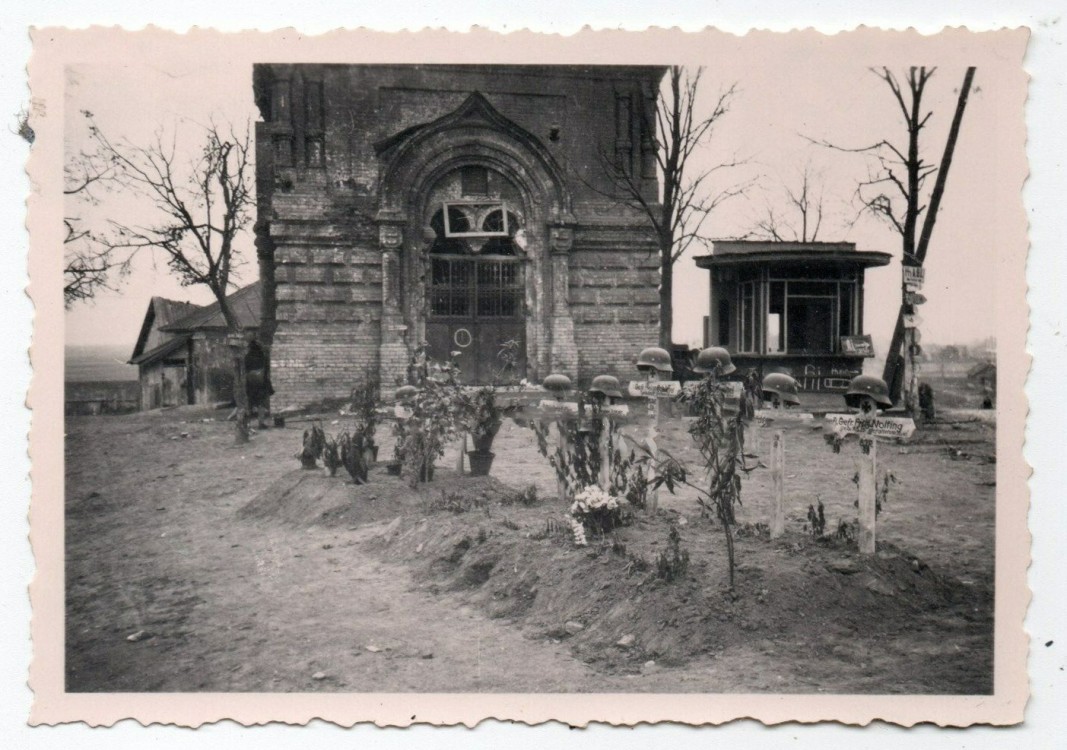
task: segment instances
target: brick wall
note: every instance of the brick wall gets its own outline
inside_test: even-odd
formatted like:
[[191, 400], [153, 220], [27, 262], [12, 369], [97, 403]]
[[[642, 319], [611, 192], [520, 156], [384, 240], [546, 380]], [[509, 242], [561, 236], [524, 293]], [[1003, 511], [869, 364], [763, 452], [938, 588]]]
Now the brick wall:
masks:
[[[378, 378], [391, 385], [392, 372], [378, 373], [384, 356], [394, 370], [402, 344], [382, 343], [382, 272], [378, 230], [380, 152], [394, 137], [451, 113], [477, 91], [503, 116], [537, 139], [564, 171], [578, 224], [570, 264], [572, 318], [537, 321], [563, 342], [573, 325], [575, 347], [552, 353], [551, 362], [578, 368], [577, 377], [587, 379], [605, 370], [626, 378], [635, 353], [657, 339], [656, 259], [647, 254], [647, 230], [625, 205], [603, 198], [610, 187], [600, 158], [611, 151], [641, 176], [651, 201], [656, 193], [655, 174], [641, 112], [655, 92], [656, 69], [619, 67], [266, 65], [254, 66], [255, 96], [265, 121], [256, 127], [258, 210], [274, 249], [277, 327], [270, 352], [275, 409], [346, 395], [355, 384]], [[418, 251], [418, 238], [407, 237], [402, 252]], [[412, 321], [388, 323], [393, 334]]]
[[650, 236], [642, 237], [632, 225], [588, 228], [578, 233], [570, 264], [570, 300], [579, 354], [579, 378], [584, 382], [599, 374], [613, 374], [624, 382], [636, 376], [633, 364], [641, 348], [657, 345], [659, 318], [658, 295], [659, 272], [657, 255]]

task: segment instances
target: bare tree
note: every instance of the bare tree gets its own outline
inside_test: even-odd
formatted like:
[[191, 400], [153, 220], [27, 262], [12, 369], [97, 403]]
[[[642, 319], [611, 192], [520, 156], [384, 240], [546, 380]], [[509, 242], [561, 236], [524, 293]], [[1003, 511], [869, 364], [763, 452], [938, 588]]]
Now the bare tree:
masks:
[[212, 292], [225, 322], [232, 354], [235, 399], [237, 406], [236, 441], [247, 441], [248, 398], [245, 388], [244, 347], [241, 322], [227, 299], [235, 266], [240, 262], [234, 247], [235, 240], [251, 223], [254, 203], [250, 190], [252, 174], [250, 133], [224, 132], [214, 124], [206, 128], [198, 154], [187, 162], [177, 156], [176, 135], [167, 141], [159, 131], [149, 146], [138, 146], [126, 140], [112, 141], [98, 127], [88, 112], [90, 137], [96, 149], [95, 157], [116, 171], [112, 178], [125, 192], [145, 200], [153, 208], [155, 220], [140, 225], [111, 217], [106, 231], [92, 235], [102, 257], [117, 257], [142, 251], [159, 253], [183, 286], [204, 285]]
[[[873, 158], [877, 166], [869, 172], [869, 177], [858, 185], [856, 193], [862, 212], [868, 213], [885, 222], [902, 237], [903, 266], [921, 267], [925, 259], [942, 200], [962, 121], [976, 69], [968, 66], [958, 93], [957, 103], [940, 162], [937, 166], [923, 158], [922, 134], [934, 111], [923, 105], [928, 83], [937, 70], [932, 67], [915, 66], [908, 69], [906, 78], [902, 81], [886, 67], [872, 70], [889, 88], [904, 119], [907, 133], [907, 146], [899, 147], [887, 139], [859, 149], [848, 149], [826, 143], [822, 144], [839, 150], [865, 154]], [[902, 301], [897, 317], [883, 376], [898, 395], [902, 384], [900, 376], [901, 352], [906, 340], [905, 316], [914, 312], [902, 284]], [[917, 383], [913, 361], [911, 384], [907, 388], [906, 407], [911, 414], [918, 413]], [[906, 349], [913, 360], [916, 348], [913, 340]], [[926, 187], [931, 175], [934, 179], [931, 189]]]
[[91, 299], [100, 289], [113, 289], [112, 279], [128, 271], [131, 254], [116, 252], [94, 242], [93, 234], [81, 217], [71, 204], [76, 202], [83, 208], [99, 204], [98, 189], [105, 188], [117, 177], [114, 165], [93, 154], [80, 153], [68, 160], [64, 166], [64, 195], [68, 202], [64, 218], [64, 303], [68, 308], [76, 302]]
[[789, 216], [779, 213], [768, 200], [765, 209], [765, 215], [757, 221], [753, 233], [776, 242], [798, 241], [803, 242], [815, 242], [822, 226], [824, 211], [824, 186], [809, 160], [800, 174], [798, 184], [794, 187], [784, 183], [781, 188]]
[[649, 201], [644, 191], [642, 178], [606, 155], [601, 157], [616, 190], [647, 216], [655, 234], [660, 263], [660, 345], [669, 348], [672, 342], [673, 310], [672, 304], [674, 264], [694, 242], [705, 244], [711, 240], [703, 229], [713, 210], [724, 202], [743, 193], [749, 184], [735, 184], [722, 189], [712, 189], [712, 181], [719, 173], [745, 163], [739, 159], [718, 163], [706, 169], [694, 169], [693, 158], [711, 142], [716, 124], [728, 113], [737, 91], [736, 83], [721, 91], [709, 113], [700, 115], [697, 100], [703, 68], [688, 71], [679, 66], [671, 66], [665, 87], [658, 93], [654, 111], [643, 113], [645, 132], [655, 138], [654, 151], [661, 182], [658, 202]]

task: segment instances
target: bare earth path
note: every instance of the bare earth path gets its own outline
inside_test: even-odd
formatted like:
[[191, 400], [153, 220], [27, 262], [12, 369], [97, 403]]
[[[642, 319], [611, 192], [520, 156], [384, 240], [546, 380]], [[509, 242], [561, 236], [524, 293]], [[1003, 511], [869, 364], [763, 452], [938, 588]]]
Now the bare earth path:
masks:
[[[526, 639], [516, 630], [449, 599], [414, 590], [407, 568], [379, 561], [362, 547], [375, 528], [307, 533], [270, 524], [235, 521], [235, 510], [294, 464], [266, 460], [294, 442], [294, 430], [263, 432], [245, 449], [234, 448], [226, 425], [174, 425], [157, 419], [143, 419], [132, 436], [125, 435], [122, 420], [81, 420], [72, 425], [67, 458], [70, 483], [68, 541], [70, 691], [304, 691], [317, 689], [362, 692], [421, 691], [573, 691], [594, 689], [593, 670], [570, 656], [565, 645]], [[134, 454], [168, 456], [168, 464], [152, 467]], [[240, 478], [235, 488], [227, 478], [236, 471]], [[126, 638], [139, 631], [145, 635], [133, 643]], [[185, 430], [191, 437], [169, 440]]]

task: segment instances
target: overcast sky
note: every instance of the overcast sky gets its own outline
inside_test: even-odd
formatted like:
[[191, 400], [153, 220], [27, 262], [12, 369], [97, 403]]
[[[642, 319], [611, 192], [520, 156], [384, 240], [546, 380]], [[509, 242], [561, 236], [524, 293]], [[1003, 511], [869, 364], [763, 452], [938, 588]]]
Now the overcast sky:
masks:
[[[831, 42], [807, 35], [755, 42], [749, 37], [731, 42], [729, 48], [710, 51], [703, 80], [704, 106], [723, 88], [736, 81], [738, 93], [701, 158], [708, 165], [740, 156], [749, 162], [719, 183], [724, 187], [736, 180], [757, 180], [747, 195], [724, 204], [710, 220], [708, 233], [722, 238], [746, 233], [764, 214], [768, 204], [783, 212], [782, 183], [793, 184], [808, 162], [821, 177], [826, 214], [818, 239], [855, 241], [860, 249], [889, 252], [900, 259], [900, 237], [873, 219], [856, 219], [852, 193], [869, 166], [863, 158], [810, 145], [809, 138], [855, 147], [886, 138], [904, 146], [903, 120], [888, 88], [867, 68], [876, 59], [887, 59], [885, 51], [871, 53], [872, 60], [844, 59]], [[992, 55], [973, 55], [978, 70], [928, 260], [923, 332], [925, 342], [968, 342], [993, 334], [994, 267], [1005, 206], [1017, 211], [1019, 186], [1005, 183], [998, 172], [1015, 146], [999, 119], [1005, 114], [1015, 126], [1020, 113], [1005, 109], [1017, 70]], [[228, 50], [225, 56], [203, 46], [156, 63], [149, 54], [141, 64], [131, 55], [126, 65], [81, 64], [68, 69], [65, 108], [68, 152], [83, 147], [87, 130], [80, 110], [90, 110], [108, 136], [143, 143], [159, 128], [179, 133], [179, 145], [192, 149], [203, 124], [212, 121], [242, 124], [256, 119], [251, 83], [251, 64], [262, 57], [255, 47]], [[164, 265], [145, 255], [117, 293], [106, 292], [90, 303], [78, 303], [66, 315], [67, 344], [126, 344], [132, 349], [149, 297], [156, 295], [204, 303], [212, 301], [207, 289], [179, 287]], [[676, 265], [675, 340], [699, 345], [703, 317], [707, 312], [707, 275], [686, 256]], [[934, 113], [925, 132], [925, 158], [938, 162], [964, 70], [963, 64], [941, 66], [929, 85], [925, 102]], [[880, 353], [885, 349], [899, 299], [899, 263], [868, 272], [865, 319]], [[95, 212], [99, 218], [116, 209], [109, 196], [99, 206], [81, 212]], [[255, 281], [255, 262], [246, 265], [241, 283]], [[250, 237], [242, 245], [252, 260]]]

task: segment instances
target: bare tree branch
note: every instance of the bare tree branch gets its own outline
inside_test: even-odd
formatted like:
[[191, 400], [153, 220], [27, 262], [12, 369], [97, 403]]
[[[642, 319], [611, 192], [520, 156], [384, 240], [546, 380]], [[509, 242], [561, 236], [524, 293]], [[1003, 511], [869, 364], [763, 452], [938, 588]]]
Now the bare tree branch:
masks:
[[[241, 322], [227, 299], [232, 275], [239, 262], [233, 243], [251, 223], [254, 204], [250, 191], [253, 177], [251, 159], [252, 150], [250, 126], [240, 135], [230, 128], [228, 134], [214, 123], [207, 127], [194, 158], [180, 164], [176, 130], [166, 139], [160, 130], [148, 146], [139, 146], [125, 139], [113, 141], [98, 127], [90, 112], [85, 114], [95, 152], [81, 162], [80, 169], [72, 169], [68, 188], [75, 193], [88, 191], [104, 179], [121, 188], [126, 195], [146, 202], [152, 220], [136, 224], [117, 216], [109, 217], [106, 230], [96, 234], [79, 229], [76, 220], [67, 223], [70, 242], [92, 240], [69, 258], [67, 300], [87, 298], [111, 282], [113, 271], [128, 272], [131, 259], [139, 252], [159, 253], [182, 285], [204, 285], [212, 291], [229, 333], [240, 333]], [[247, 395], [243, 385], [243, 350], [234, 346], [235, 397], [239, 415], [236, 428], [238, 442], [247, 441]], [[92, 165], [106, 165], [106, 169], [92, 169]]]
[[703, 69], [687, 70], [675, 65], [669, 69], [666, 80], [658, 93], [655, 108], [641, 112], [642, 134], [654, 144], [654, 158], [660, 180], [658, 195], [650, 187], [650, 177], [634, 167], [633, 161], [621, 164], [617, 154], [600, 151], [600, 160], [612, 188], [606, 191], [578, 173], [578, 178], [590, 189], [616, 200], [621, 196], [632, 208], [645, 216], [655, 236], [660, 263], [660, 344], [665, 347], [671, 344], [673, 277], [673, 265], [693, 243], [706, 244], [711, 240], [705, 232], [711, 213], [724, 202], [745, 192], [752, 183], [746, 182], [716, 189], [710, 183], [722, 173], [745, 164], [746, 160], [734, 157], [693, 175], [691, 159], [710, 145], [716, 126], [729, 112], [738, 91], [736, 84], [723, 89], [712, 101], [710, 111], [702, 110], [699, 99]]
[[[960, 89], [955, 111], [939, 166], [928, 163], [922, 158], [921, 133], [933, 116], [933, 110], [924, 111], [923, 103], [927, 85], [936, 71], [934, 67], [914, 66], [908, 69], [906, 81], [902, 84], [888, 68], [872, 69], [875, 74], [886, 83], [905, 120], [908, 147], [900, 149], [883, 140], [870, 147], [855, 149], [840, 148], [827, 143], [821, 144], [842, 151], [867, 154], [877, 162], [879, 168], [856, 186], [855, 198], [860, 207], [856, 218], [866, 213], [888, 223], [901, 237], [904, 265], [921, 266], [924, 261], [944, 193], [948, 171], [952, 161], [960, 126], [975, 72], [974, 66], [967, 69]], [[897, 378], [905, 335], [904, 315], [912, 309], [902, 298], [883, 376], [894, 392], [898, 392]], [[917, 400], [913, 392], [918, 380], [913, 377], [906, 404], [911, 412], [917, 409]], [[882, 188], [891, 184], [899, 195], [896, 200]], [[927, 192], [927, 180], [935, 175], [933, 187]]]

